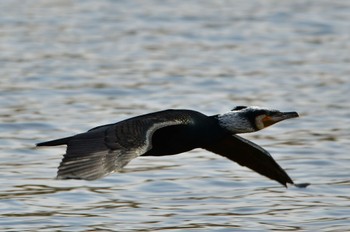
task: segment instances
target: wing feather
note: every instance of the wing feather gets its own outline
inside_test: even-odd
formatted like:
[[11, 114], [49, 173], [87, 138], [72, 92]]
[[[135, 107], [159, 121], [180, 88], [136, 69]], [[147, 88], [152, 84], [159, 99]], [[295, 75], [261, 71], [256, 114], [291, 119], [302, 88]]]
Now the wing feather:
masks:
[[236, 135], [231, 135], [233, 136], [228, 136], [221, 140], [213, 144], [207, 145], [203, 148], [205, 149], [225, 157], [241, 165], [241, 166], [245, 166], [260, 174], [265, 176], [276, 181], [285, 186], [288, 183], [293, 184], [292, 179], [288, 175], [277, 163], [267, 151], [258, 145], [248, 140]]
[[193, 123], [192, 115], [196, 111], [182, 110], [167, 110], [140, 116], [125, 120], [115, 124], [111, 124], [94, 128], [85, 133], [70, 137], [66, 144], [68, 145], [66, 153], [58, 169], [57, 179], [79, 179], [94, 180], [102, 177], [120, 169], [129, 163], [133, 159], [145, 153], [152, 148], [152, 136], [155, 131], [164, 127], [183, 124], [184, 125]]

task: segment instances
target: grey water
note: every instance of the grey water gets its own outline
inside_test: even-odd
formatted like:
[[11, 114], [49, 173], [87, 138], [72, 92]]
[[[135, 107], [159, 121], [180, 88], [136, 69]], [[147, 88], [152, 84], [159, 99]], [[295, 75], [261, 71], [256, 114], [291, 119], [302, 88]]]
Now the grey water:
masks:
[[[338, 0], [326, 1], [287, 0], [215, 1], [204, 0], [172, 1], [124, 1], [102, 0], [72, 1], [66, 0], [36, 1], [0, 0], [0, 231], [350, 231], [350, 102], [350, 2]], [[63, 181], [54, 179], [66, 147], [36, 149], [35, 143], [79, 133], [99, 125], [110, 123], [141, 114], [169, 108], [185, 108], [197, 110], [209, 115], [227, 111], [237, 105], [251, 105], [266, 106], [286, 111], [293, 110], [300, 112], [301, 118], [286, 121], [256, 133], [241, 135], [266, 148], [297, 183], [310, 182], [310, 186], [304, 189], [291, 186], [287, 189], [272, 181], [221, 157], [199, 149], [175, 156], [138, 158], [131, 162], [123, 171], [93, 182], [78, 180]]]

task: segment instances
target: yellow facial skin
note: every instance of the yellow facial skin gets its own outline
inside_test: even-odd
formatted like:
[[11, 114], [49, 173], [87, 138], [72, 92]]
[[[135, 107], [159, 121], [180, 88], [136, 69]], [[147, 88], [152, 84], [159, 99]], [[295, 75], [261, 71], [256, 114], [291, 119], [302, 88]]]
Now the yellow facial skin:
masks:
[[295, 112], [284, 112], [286, 113], [281, 113], [274, 116], [270, 116], [265, 114], [257, 116], [255, 120], [256, 125], [259, 130], [263, 129], [276, 123], [287, 119], [294, 118], [300, 116]]
[[258, 129], [261, 130], [270, 125], [272, 125], [272, 124], [271, 122], [268, 126], [268, 121], [272, 120], [270, 119], [272, 118], [268, 116], [264, 114], [265, 115], [260, 115], [256, 117], [255, 122]]
[[266, 116], [262, 118], [262, 122], [265, 128], [266, 127], [267, 127], [277, 122], [278, 121], [275, 121], [272, 117], [268, 116]]

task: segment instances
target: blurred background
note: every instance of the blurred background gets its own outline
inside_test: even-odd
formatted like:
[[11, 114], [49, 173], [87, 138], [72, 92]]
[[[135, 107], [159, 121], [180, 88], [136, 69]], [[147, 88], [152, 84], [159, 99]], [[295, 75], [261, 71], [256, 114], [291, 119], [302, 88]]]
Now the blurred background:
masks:
[[[350, 2], [338, 0], [328, 1], [289, 0], [181, 1], [143, 1], [91, 0], [79, 1], [57, 0], [47, 1], [5, 0], [0, 2], [0, 230], [7, 231], [273, 231], [345, 231], [350, 229], [350, 156], [350, 102]], [[66, 147], [35, 149], [35, 143], [85, 131], [93, 127], [149, 112], [171, 108], [185, 108], [197, 110], [209, 115], [228, 111], [237, 105], [255, 105], [300, 112], [301, 118], [284, 122], [263, 131], [243, 136], [266, 148], [296, 182], [312, 182], [307, 189], [283, 188], [278, 184], [223, 158], [199, 149], [178, 156], [140, 158], [133, 161], [121, 172], [93, 182], [53, 180]]]

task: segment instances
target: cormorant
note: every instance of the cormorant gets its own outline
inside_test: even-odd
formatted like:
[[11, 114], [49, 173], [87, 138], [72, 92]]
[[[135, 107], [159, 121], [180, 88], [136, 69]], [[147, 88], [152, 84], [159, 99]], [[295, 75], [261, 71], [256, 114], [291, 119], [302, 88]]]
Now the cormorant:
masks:
[[126, 165], [133, 159], [139, 156], [157, 156], [174, 155], [197, 148], [202, 148], [227, 158], [251, 169], [258, 173], [276, 181], [287, 187], [287, 183], [302, 187], [306, 187], [302, 184], [296, 185], [284, 170], [280, 167], [266, 150], [254, 143], [235, 134], [258, 131], [283, 120], [298, 117], [298, 112], [282, 112], [270, 109], [251, 106], [238, 106], [226, 113], [208, 116], [196, 111], [183, 109], [171, 109], [142, 115], [111, 124], [96, 127], [84, 133], [60, 139], [40, 143], [36, 146], [48, 146], [67, 145], [66, 153], [58, 168], [57, 179], [75, 179], [94, 180], [119, 170]]

